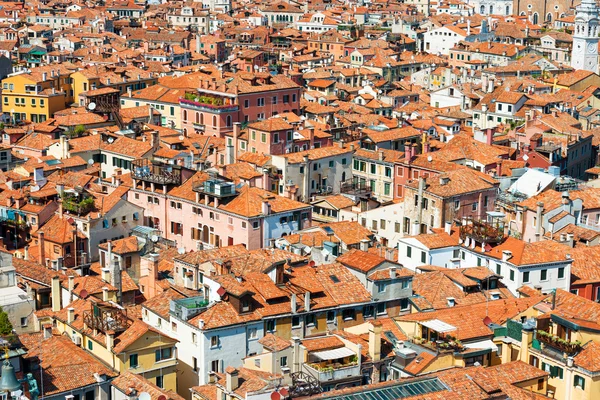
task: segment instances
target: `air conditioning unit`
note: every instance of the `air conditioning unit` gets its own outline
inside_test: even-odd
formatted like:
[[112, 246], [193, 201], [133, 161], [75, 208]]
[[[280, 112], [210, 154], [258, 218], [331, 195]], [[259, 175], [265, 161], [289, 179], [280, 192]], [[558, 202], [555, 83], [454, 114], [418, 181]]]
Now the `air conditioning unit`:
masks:
[[76, 335], [72, 335], [71, 340], [72, 338], [72, 342], [76, 344], [77, 346], [81, 346], [82, 340], [80, 336]]

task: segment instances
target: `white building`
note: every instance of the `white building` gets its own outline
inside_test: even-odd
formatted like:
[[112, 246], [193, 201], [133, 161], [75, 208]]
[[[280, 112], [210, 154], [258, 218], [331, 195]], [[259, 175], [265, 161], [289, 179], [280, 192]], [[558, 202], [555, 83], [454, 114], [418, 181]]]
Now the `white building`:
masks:
[[575, 27], [573, 35], [573, 41], [571, 62], [571, 66], [576, 69], [587, 70], [596, 73], [598, 72], [598, 39], [599, 10], [595, 0], [584, 0], [577, 6], [576, 11]]
[[441, 27], [429, 30], [423, 34], [424, 51], [436, 55], [449, 55], [451, 47], [452, 48], [461, 41], [465, 40], [468, 35], [467, 32], [453, 25], [447, 25]]
[[549, 241], [530, 243], [509, 237], [493, 247], [488, 244], [482, 245], [468, 236], [462, 240], [457, 228], [451, 229], [447, 223], [445, 231], [408, 237], [400, 239], [398, 247], [399, 263], [405, 267], [414, 270], [421, 265], [432, 265], [450, 268], [461, 268], [477, 266], [485, 266], [495, 273], [502, 276], [502, 283], [517, 296], [517, 289], [525, 285], [539, 289], [544, 293], [548, 293], [556, 288], [568, 291], [570, 287], [570, 273], [572, 261], [569, 254], [570, 247], [565, 245]]
[[496, 15], [509, 16], [513, 14], [513, 0], [476, 0], [471, 2], [474, 12], [483, 15]]

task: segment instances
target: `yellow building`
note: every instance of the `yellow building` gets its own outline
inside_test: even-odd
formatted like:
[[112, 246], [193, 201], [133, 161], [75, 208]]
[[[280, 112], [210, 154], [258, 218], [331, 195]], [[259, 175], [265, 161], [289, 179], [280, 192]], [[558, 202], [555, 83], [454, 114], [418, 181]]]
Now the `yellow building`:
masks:
[[61, 333], [66, 334], [76, 343], [117, 372], [128, 371], [135, 374], [140, 374], [160, 388], [177, 392], [177, 367], [176, 346], [177, 340], [165, 335], [140, 320], [129, 318], [125, 309], [117, 306], [112, 302], [99, 301], [93, 298], [75, 300], [65, 308], [60, 309], [60, 300], [56, 301], [53, 290], [53, 308], [39, 311], [36, 315], [41, 325], [52, 323]]
[[39, 71], [35, 70], [30, 73], [10, 76], [2, 80], [2, 109], [11, 115], [14, 120], [21, 121], [42, 122], [53, 117], [55, 112], [65, 109], [69, 103], [70, 86], [67, 71], [63, 70]]

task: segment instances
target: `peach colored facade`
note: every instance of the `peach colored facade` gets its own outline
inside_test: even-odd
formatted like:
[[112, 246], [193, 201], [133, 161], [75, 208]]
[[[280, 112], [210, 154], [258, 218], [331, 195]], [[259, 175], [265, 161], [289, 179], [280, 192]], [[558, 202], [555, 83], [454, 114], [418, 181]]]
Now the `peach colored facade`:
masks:
[[[223, 99], [223, 106], [208, 105], [188, 100], [180, 100], [182, 116], [182, 128], [185, 133], [198, 132], [206, 135], [222, 137], [226, 134], [233, 131], [233, 123], [238, 122], [247, 122], [267, 119], [272, 116], [287, 112], [299, 113], [300, 105], [301, 87], [242, 94], [219, 93], [206, 95]], [[203, 89], [199, 89], [201, 95]]]

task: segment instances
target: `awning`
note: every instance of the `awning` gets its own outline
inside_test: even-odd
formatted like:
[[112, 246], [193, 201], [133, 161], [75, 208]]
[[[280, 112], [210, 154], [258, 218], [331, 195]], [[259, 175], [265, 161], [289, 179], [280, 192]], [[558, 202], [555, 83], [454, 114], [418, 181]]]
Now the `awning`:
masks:
[[498, 349], [498, 347], [493, 341], [488, 339], [489, 340], [485, 340], [468, 343], [463, 343], [463, 346], [469, 349], [487, 349], [494, 350], [494, 351]]
[[456, 330], [456, 327], [453, 326], [437, 319], [427, 321], [423, 322], [420, 324], [424, 326], [439, 333], [451, 332]]
[[312, 355], [316, 357], [321, 360], [331, 360], [338, 359], [351, 356], [356, 355], [355, 352], [345, 347], [335, 349], [322, 351], [312, 353]]

